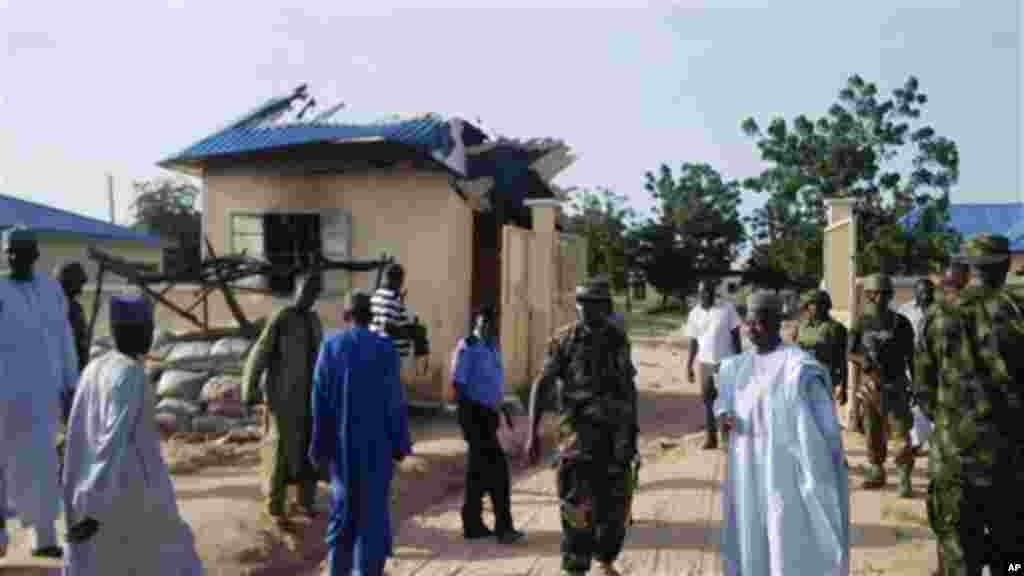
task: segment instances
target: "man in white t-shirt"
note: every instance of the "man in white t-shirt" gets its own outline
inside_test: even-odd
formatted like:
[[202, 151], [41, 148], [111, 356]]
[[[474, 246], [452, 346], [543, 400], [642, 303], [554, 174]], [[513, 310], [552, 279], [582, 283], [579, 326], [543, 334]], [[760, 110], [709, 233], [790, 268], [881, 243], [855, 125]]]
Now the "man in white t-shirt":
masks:
[[684, 332], [689, 341], [689, 351], [687, 368], [688, 382], [693, 383], [698, 379], [694, 368], [699, 367], [703, 400], [705, 407], [706, 430], [707, 434], [703, 448], [707, 450], [718, 448], [717, 424], [713, 412], [713, 403], [717, 396], [715, 379], [721, 359], [739, 353], [741, 347], [739, 330], [741, 322], [734, 306], [729, 302], [715, 303], [716, 283], [710, 280], [702, 280], [699, 285], [699, 305], [690, 311]]

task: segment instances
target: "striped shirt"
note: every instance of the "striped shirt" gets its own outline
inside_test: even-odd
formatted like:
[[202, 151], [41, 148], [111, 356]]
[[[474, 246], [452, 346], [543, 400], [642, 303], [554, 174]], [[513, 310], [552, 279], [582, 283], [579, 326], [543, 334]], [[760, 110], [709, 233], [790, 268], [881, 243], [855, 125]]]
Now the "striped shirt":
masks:
[[412, 353], [412, 341], [404, 334], [397, 337], [389, 332], [400, 326], [408, 326], [410, 323], [405, 306], [399, 301], [397, 292], [386, 288], [378, 288], [371, 299], [371, 308], [372, 318], [371, 331], [384, 335], [391, 336], [393, 344], [401, 357], [409, 357]]

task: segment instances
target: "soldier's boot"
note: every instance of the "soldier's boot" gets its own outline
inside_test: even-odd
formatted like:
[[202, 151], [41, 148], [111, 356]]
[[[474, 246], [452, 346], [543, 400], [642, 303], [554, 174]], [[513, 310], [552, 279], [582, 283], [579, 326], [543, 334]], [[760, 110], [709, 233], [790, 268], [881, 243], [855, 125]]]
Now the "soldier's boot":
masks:
[[706, 439], [702, 447], [703, 450], [713, 450], [718, 448], [718, 436], [717, 431], [713, 430], [709, 430], [706, 435]]
[[868, 467], [866, 471], [866, 476], [864, 480], [861, 484], [861, 487], [866, 490], [878, 490], [885, 486], [886, 482], [886, 473], [884, 467], [881, 465], [875, 465], [873, 464]]

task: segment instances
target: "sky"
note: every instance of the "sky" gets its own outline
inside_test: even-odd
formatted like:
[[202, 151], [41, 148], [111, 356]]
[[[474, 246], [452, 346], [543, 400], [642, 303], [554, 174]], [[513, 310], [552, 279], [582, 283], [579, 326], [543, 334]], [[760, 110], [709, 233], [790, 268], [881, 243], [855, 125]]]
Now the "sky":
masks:
[[[0, 0], [0, 31], [8, 48], [0, 56], [0, 192], [107, 219], [105, 172], [114, 174], [119, 224], [126, 221], [132, 181], [170, 175], [155, 165], [265, 101], [305, 83], [322, 108], [339, 100], [347, 106], [335, 119], [354, 121], [391, 113], [433, 112], [479, 120], [491, 131], [514, 137], [556, 137], [570, 145], [579, 159], [555, 181], [562, 186], [610, 186], [642, 213], [651, 207], [643, 176], [663, 163], [708, 162], [728, 178], [754, 177], [762, 168], [754, 142], [742, 134], [739, 123], [750, 115], [765, 125], [773, 116], [824, 115], [849, 76], [857, 73], [887, 94], [914, 74], [929, 99], [923, 119], [960, 145], [961, 177], [953, 202], [1017, 202], [1017, 165], [1024, 156], [1019, 148], [1019, 17], [1015, 0], [974, 1], [814, 0], [614, 2], [541, 0], [450, 2], [390, 2], [358, 3], [312, 0], [296, 3], [176, 0], [73, 3], [38, 0]], [[759, 205], [764, 198], [746, 195], [744, 213]]]

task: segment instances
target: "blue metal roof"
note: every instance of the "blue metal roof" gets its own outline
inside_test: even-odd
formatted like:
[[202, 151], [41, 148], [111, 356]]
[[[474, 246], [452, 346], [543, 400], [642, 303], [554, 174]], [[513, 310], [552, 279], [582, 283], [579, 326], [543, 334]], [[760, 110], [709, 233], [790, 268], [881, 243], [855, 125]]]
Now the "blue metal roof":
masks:
[[[178, 167], [186, 163], [205, 160], [211, 157], [251, 152], [304, 144], [356, 142], [362, 140], [375, 140], [405, 144], [421, 150], [428, 155], [432, 152], [441, 152], [443, 156], [453, 147], [448, 121], [436, 115], [425, 115], [414, 118], [359, 125], [324, 123], [307, 123], [264, 126], [254, 126], [244, 123], [237, 123], [202, 140], [183, 151], [160, 162], [161, 167], [170, 168]], [[463, 134], [464, 145], [471, 146], [480, 143], [486, 137], [481, 132], [465, 122], [466, 130]]]
[[37, 232], [69, 233], [99, 239], [140, 241], [153, 244], [161, 244], [165, 242], [161, 237], [143, 233], [124, 227], [74, 213], [10, 196], [0, 195], [0, 230], [20, 225]]
[[[962, 204], [950, 204], [950, 225], [965, 238], [984, 232], [1003, 234], [1008, 237], [1011, 243], [1011, 251], [1024, 251], [1024, 203], [964, 203]], [[900, 222], [905, 226], [911, 225], [916, 221], [917, 209], [907, 214]]]

